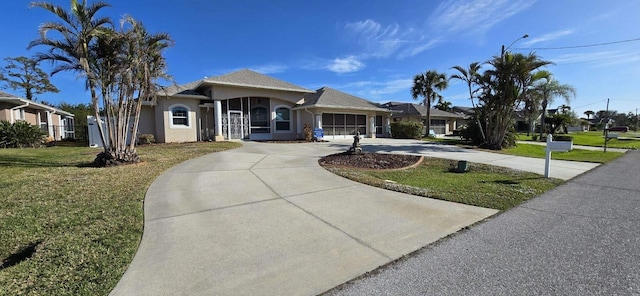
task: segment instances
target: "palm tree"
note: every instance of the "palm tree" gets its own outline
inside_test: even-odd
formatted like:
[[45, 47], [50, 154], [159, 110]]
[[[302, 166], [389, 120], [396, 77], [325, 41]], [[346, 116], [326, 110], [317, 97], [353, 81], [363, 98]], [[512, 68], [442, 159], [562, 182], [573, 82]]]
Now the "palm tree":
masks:
[[[96, 91], [96, 75], [91, 66], [91, 56], [90, 51], [97, 38], [105, 34], [107, 30], [113, 24], [109, 17], [97, 17], [97, 13], [103, 8], [111, 6], [103, 2], [98, 2], [88, 5], [86, 1], [71, 0], [70, 10], [66, 11], [63, 7], [44, 2], [33, 2], [30, 7], [40, 7], [56, 15], [63, 22], [48, 22], [41, 25], [39, 29], [40, 37], [29, 44], [28, 49], [38, 46], [45, 46], [49, 48], [48, 52], [39, 53], [35, 56], [38, 62], [46, 60], [58, 65], [52, 70], [51, 76], [63, 71], [80, 72], [86, 79], [88, 88], [91, 94], [91, 100], [96, 118], [100, 123], [99, 103]], [[57, 32], [61, 39], [51, 39], [47, 35], [49, 31]], [[99, 131], [103, 144], [105, 143], [105, 134], [102, 126], [98, 124]], [[104, 145], [106, 151], [108, 145]]]
[[[159, 79], [172, 80], [171, 76], [167, 74], [167, 65], [166, 60], [162, 54], [165, 49], [173, 45], [173, 41], [169, 35], [165, 33], [149, 34], [143, 24], [129, 16], [125, 16], [122, 23], [131, 25], [131, 29], [127, 34], [131, 45], [129, 54], [132, 73], [131, 77], [135, 89], [130, 91], [130, 95], [137, 91], [138, 99], [135, 103], [132, 130], [135, 134], [138, 128], [140, 111], [143, 101], [155, 100], [155, 95], [160, 87], [156, 82]], [[134, 142], [132, 140], [128, 149], [135, 153]]]
[[446, 75], [433, 70], [426, 71], [428, 72], [418, 74], [414, 76], [414, 83], [411, 92], [413, 99], [417, 101], [418, 97], [423, 97], [423, 104], [427, 109], [426, 130], [428, 134], [430, 130], [431, 111], [430, 111], [432, 103], [436, 101], [436, 99], [440, 100], [443, 97], [436, 91], [442, 91], [447, 88], [448, 85]]
[[526, 100], [530, 95], [529, 91], [535, 81], [544, 76], [546, 71], [539, 71], [540, 68], [552, 63], [544, 60], [533, 53], [525, 55], [519, 53], [513, 54], [507, 52], [504, 55], [496, 56], [488, 62], [493, 68], [486, 71], [479, 80], [481, 87], [482, 97], [480, 98], [485, 119], [487, 134], [486, 132], [487, 141], [486, 146], [491, 149], [500, 149], [505, 143], [505, 137], [509, 129], [512, 128], [512, 116], [518, 105]]
[[484, 128], [481, 124], [479, 118], [479, 114], [478, 109], [475, 103], [474, 99], [479, 89], [473, 89], [473, 86], [478, 84], [478, 80], [480, 75], [481, 64], [477, 62], [472, 62], [467, 69], [460, 66], [451, 67], [456, 70], [460, 73], [458, 74], [451, 75], [449, 79], [457, 79], [463, 81], [467, 84], [469, 93], [469, 97], [473, 108], [475, 113], [476, 122], [480, 130], [483, 142], [486, 142], [486, 138]]
[[534, 96], [538, 96], [541, 101], [541, 112], [542, 116], [541, 121], [540, 138], [542, 138], [545, 125], [546, 108], [552, 103], [555, 97], [560, 97], [564, 98], [567, 104], [569, 103], [571, 98], [575, 97], [576, 93], [575, 89], [571, 85], [561, 84], [551, 76], [547, 78], [537, 82], [533, 87], [532, 91]]
[[591, 110], [588, 110], [583, 113], [584, 114], [587, 116], [587, 120], [589, 120], [591, 115], [592, 117], [595, 113], [595, 112]]

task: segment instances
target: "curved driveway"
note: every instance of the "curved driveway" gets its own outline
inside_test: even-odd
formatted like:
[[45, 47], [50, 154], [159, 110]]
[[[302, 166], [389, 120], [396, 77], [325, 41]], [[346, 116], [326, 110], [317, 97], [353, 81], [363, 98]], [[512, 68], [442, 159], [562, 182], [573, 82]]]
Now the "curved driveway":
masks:
[[[246, 142], [242, 148], [208, 155], [179, 164], [156, 179], [148, 189], [145, 200], [145, 226], [142, 240], [134, 259], [111, 295], [310, 295], [317, 294], [414, 251], [458, 230], [495, 214], [493, 210], [408, 195], [359, 184], [334, 175], [321, 168], [317, 163], [318, 157], [346, 150], [350, 143], [345, 140], [326, 143], [276, 144]], [[362, 139], [364, 150], [397, 153], [410, 153], [487, 163], [535, 171], [540, 169], [540, 160], [495, 154], [421, 142], [384, 139]], [[552, 176], [570, 178], [595, 166], [576, 163], [553, 162]]]

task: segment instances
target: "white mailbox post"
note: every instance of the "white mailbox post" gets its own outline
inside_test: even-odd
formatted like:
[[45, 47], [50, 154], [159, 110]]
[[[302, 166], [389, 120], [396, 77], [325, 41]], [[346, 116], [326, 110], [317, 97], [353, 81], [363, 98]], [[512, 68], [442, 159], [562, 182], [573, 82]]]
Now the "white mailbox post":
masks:
[[552, 135], [548, 134], [547, 137], [546, 153], [545, 170], [545, 177], [549, 179], [550, 173], [551, 152], [555, 151], [558, 152], [566, 152], [572, 150], [573, 144], [572, 140], [568, 142], [566, 141], [552, 141]]

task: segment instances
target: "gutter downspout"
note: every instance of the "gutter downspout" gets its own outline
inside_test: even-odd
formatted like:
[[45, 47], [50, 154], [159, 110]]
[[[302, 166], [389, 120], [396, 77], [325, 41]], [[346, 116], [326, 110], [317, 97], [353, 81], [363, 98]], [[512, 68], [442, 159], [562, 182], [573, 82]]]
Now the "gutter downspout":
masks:
[[316, 121], [315, 114], [312, 112], [307, 109], [309, 108], [304, 108], [304, 110], [310, 114], [311, 114], [312, 118], [312, 126], [313, 124], [312, 130], [315, 130], [316, 128]]
[[24, 108], [29, 106], [29, 102], [26, 102], [26, 104], [17, 106], [10, 109], [11, 110], [10, 117], [12, 125], [14, 123], [15, 123], [14, 113], [13, 111]]

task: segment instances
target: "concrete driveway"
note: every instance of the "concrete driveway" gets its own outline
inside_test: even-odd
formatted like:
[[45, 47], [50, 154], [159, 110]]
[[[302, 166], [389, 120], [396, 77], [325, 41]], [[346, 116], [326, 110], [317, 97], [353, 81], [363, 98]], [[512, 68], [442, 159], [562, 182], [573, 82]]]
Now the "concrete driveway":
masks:
[[[321, 168], [317, 163], [318, 157], [346, 150], [351, 143], [336, 141], [327, 143], [277, 144], [246, 142], [242, 148], [208, 155], [185, 162], [171, 169], [155, 180], [148, 190], [145, 201], [145, 226], [142, 240], [134, 259], [111, 295], [313, 295], [324, 291], [394, 260], [496, 213], [492, 210], [387, 191], [353, 182], [334, 175]], [[431, 145], [408, 141], [363, 139], [365, 150], [398, 153], [411, 153], [511, 166], [528, 170], [538, 169], [538, 160], [510, 157], [440, 145]], [[562, 169], [558, 163], [557, 175], [574, 176], [588, 170], [590, 166]]]

